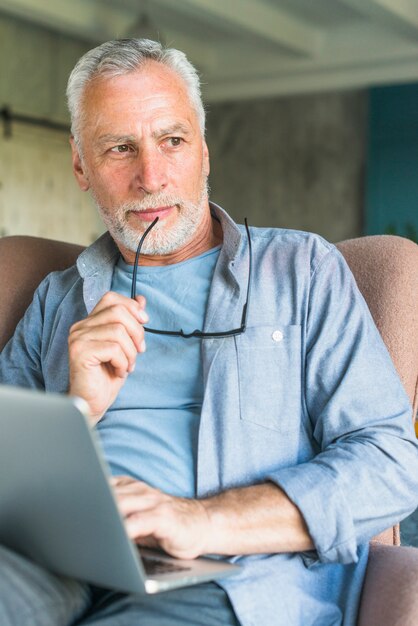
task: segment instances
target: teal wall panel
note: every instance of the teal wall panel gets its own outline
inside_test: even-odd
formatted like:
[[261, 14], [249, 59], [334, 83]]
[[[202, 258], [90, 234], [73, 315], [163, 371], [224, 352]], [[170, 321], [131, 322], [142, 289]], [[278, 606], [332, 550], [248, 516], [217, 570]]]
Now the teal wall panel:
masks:
[[370, 108], [368, 167], [367, 176], [365, 229], [367, 234], [395, 233], [418, 241], [418, 83], [393, 87], [377, 88], [370, 90]]

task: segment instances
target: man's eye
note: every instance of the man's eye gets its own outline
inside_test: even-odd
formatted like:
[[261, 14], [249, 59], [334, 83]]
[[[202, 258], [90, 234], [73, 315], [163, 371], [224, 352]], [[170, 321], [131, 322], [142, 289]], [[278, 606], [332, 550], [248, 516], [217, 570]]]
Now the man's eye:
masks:
[[179, 137], [170, 137], [168, 141], [170, 146], [173, 147], [177, 147], [181, 145], [182, 141], [183, 140]]
[[130, 146], [126, 144], [121, 144], [123, 145], [114, 146], [116, 147], [111, 148], [111, 152], [117, 153], [120, 154], [129, 152], [131, 148], [130, 147]]

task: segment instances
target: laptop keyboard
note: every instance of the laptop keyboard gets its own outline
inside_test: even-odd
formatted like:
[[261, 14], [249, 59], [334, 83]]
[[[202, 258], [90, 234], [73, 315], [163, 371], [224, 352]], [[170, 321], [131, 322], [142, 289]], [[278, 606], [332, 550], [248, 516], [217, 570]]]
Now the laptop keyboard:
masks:
[[160, 560], [157, 558], [151, 558], [142, 556], [142, 561], [145, 571], [148, 576], [159, 574], [178, 572], [191, 570], [190, 568], [178, 565], [174, 563], [167, 561]]

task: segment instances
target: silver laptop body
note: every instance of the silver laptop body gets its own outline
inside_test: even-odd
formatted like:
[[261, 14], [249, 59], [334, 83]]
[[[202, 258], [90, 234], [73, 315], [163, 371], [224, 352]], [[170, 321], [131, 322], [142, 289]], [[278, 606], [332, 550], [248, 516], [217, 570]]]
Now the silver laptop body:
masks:
[[204, 558], [187, 561], [175, 559], [156, 551], [140, 549], [129, 539], [108, 480], [110, 473], [103, 457], [96, 433], [89, 428], [84, 401], [75, 398], [0, 385], [0, 543], [22, 554], [58, 574], [69, 576], [100, 586], [133, 593], [153, 593], [224, 577], [239, 571], [239, 566], [214, 559]]

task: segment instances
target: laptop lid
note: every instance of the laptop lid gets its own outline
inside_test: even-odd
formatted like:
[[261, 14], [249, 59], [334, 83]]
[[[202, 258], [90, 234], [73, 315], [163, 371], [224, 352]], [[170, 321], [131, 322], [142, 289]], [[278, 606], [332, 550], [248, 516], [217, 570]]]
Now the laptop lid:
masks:
[[[0, 385], [0, 542], [54, 572], [84, 580], [97, 585], [135, 593], [148, 593], [222, 577], [238, 571], [238, 566], [210, 559], [198, 559], [186, 562], [184, 573], [158, 574], [147, 577], [137, 547], [128, 537], [111, 488], [108, 481], [110, 473], [102, 454], [98, 437], [88, 424], [86, 406], [82, 400], [63, 395], [46, 393]], [[180, 560], [167, 558], [181, 566]]]

